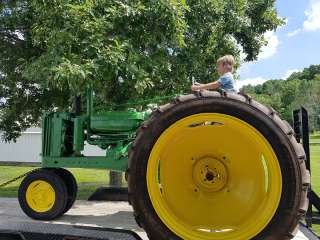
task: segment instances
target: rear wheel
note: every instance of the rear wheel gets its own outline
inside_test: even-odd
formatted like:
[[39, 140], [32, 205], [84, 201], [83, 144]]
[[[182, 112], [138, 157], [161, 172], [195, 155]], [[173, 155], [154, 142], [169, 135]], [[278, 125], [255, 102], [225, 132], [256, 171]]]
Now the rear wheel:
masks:
[[61, 177], [52, 171], [45, 169], [39, 169], [39, 170], [32, 172], [25, 177], [21, 184], [19, 188], [18, 195], [18, 199], [21, 207], [24, 212], [30, 217], [34, 219], [45, 220], [51, 220], [56, 218], [61, 215], [65, 208], [67, 203], [67, 189], [65, 184]]
[[285, 122], [281, 121], [273, 111], [243, 96], [232, 94], [222, 96], [214, 92], [207, 92], [200, 96], [191, 95], [179, 97], [176, 101], [161, 108], [151, 116], [150, 120], [141, 126], [129, 155], [129, 196], [132, 203], [137, 221], [146, 231], [151, 239], [184, 239], [193, 240], [206, 239], [215, 240], [230, 239], [234, 240], [253, 239], [290, 239], [294, 234], [299, 220], [306, 210], [308, 203], [306, 199], [309, 182], [309, 176], [304, 163], [305, 154], [302, 147], [295, 141], [292, 130]]

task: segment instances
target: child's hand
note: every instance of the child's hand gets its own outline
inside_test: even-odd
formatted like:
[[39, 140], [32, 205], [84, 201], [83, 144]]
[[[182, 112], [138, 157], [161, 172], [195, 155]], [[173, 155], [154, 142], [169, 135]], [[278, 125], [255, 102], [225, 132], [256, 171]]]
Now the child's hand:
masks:
[[191, 90], [194, 91], [198, 91], [202, 90], [202, 85], [204, 85], [196, 82], [195, 83], [195, 84], [191, 86]]

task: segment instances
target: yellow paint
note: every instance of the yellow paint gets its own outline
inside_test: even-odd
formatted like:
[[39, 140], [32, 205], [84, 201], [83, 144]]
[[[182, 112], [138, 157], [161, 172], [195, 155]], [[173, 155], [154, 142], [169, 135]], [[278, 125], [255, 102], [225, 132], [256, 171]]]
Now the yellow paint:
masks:
[[43, 213], [48, 211], [53, 207], [55, 200], [55, 192], [53, 188], [48, 182], [41, 180], [37, 180], [32, 182], [31, 183], [28, 187], [26, 193], [26, 200], [28, 205], [32, 210], [36, 212]]
[[164, 224], [179, 237], [186, 240], [244, 240], [252, 238], [262, 231], [274, 216], [280, 201], [282, 189], [282, 177], [278, 160], [271, 146], [261, 133], [244, 121], [228, 115], [213, 113], [203, 113], [190, 116], [178, 121], [165, 130], [154, 145], [148, 161], [147, 172], [147, 183], [148, 191], [153, 207]]

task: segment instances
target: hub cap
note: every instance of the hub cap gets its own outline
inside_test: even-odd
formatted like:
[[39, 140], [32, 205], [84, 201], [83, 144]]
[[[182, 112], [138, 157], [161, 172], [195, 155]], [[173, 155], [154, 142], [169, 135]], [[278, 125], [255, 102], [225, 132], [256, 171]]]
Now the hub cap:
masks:
[[36, 212], [40, 212], [40, 213], [49, 211], [53, 206], [55, 201], [55, 192], [53, 188], [48, 182], [41, 180], [36, 180], [31, 183], [28, 187], [26, 193], [26, 199], [27, 203], [32, 210]]
[[208, 157], [204, 157], [197, 160], [193, 167], [193, 180], [196, 187], [195, 192], [199, 191], [198, 190], [206, 192], [215, 192], [221, 190], [227, 183], [228, 174], [227, 176], [227, 170], [223, 163], [217, 159], [213, 157], [207, 156]]

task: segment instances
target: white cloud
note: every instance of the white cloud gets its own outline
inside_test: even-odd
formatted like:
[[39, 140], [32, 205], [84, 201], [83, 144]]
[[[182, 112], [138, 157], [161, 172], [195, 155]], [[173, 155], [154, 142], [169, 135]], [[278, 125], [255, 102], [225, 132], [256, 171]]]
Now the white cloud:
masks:
[[267, 31], [264, 35], [264, 36], [268, 43], [267, 45], [262, 47], [261, 50], [260, 54], [258, 56], [258, 60], [267, 59], [275, 55], [277, 51], [277, 48], [279, 44], [279, 40], [277, 36], [274, 31]]
[[313, 31], [320, 30], [320, 0], [312, 0], [310, 9], [309, 9], [305, 11], [305, 15], [307, 16], [307, 20], [305, 21], [304, 22], [303, 26], [305, 31]]
[[301, 29], [299, 28], [293, 31], [288, 33], [287, 35], [288, 37], [292, 37], [300, 33], [301, 31]]
[[262, 84], [268, 80], [260, 76], [257, 77], [244, 79], [245, 80], [239, 80], [235, 82], [236, 87], [238, 91], [241, 87], [242, 87], [246, 85], [251, 85], [253, 86], [257, 85]]
[[289, 69], [291, 70], [287, 70], [287, 71], [283, 77], [281, 78], [284, 79], [288, 79], [286, 78], [290, 77], [291, 74], [297, 72], [301, 72], [301, 70], [297, 69]]

